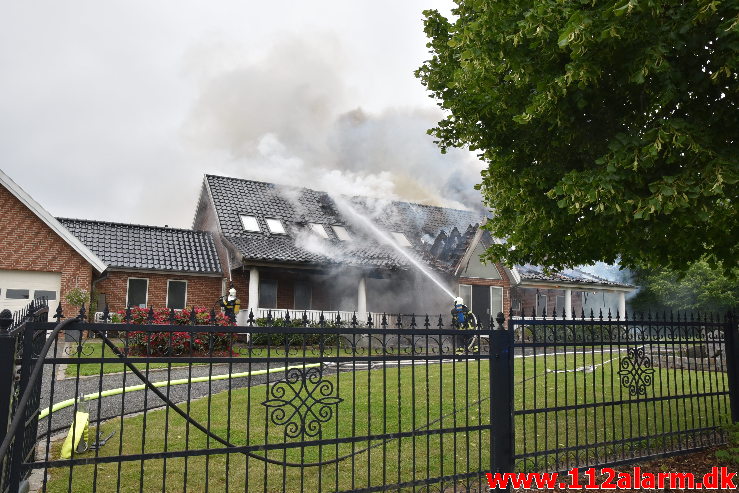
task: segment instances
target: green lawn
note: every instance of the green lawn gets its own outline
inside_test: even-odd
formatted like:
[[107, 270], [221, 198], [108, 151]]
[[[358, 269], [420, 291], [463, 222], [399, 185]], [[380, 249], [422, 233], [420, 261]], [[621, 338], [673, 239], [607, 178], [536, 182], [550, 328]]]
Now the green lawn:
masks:
[[[99, 491], [138, 491], [142, 483], [144, 490], [203, 491], [208, 483], [210, 491], [226, 491], [226, 482], [232, 491], [331, 491], [382, 485], [489, 468], [489, 433], [485, 431], [423, 435], [424, 431], [459, 426], [487, 425], [489, 418], [488, 364], [484, 361], [348, 372], [326, 377], [342, 401], [334, 408], [332, 419], [321, 427], [323, 439], [416, 430], [418, 435], [386, 442], [375, 441], [268, 451], [267, 457], [278, 461], [307, 462], [326, 460], [376, 445], [380, 445], [346, 460], [323, 467], [283, 467], [238, 454], [169, 459], [159, 459], [94, 466], [77, 466], [72, 470], [73, 492], [92, 491], [92, 481], [96, 474]], [[516, 454], [654, 434], [696, 426], [711, 426], [727, 421], [728, 402], [714, 397], [712, 401], [702, 398], [600, 407], [516, 416]], [[579, 403], [583, 404], [630, 398], [619, 382], [618, 352], [613, 362], [608, 352], [603, 355], [561, 355], [514, 360], [515, 410]], [[284, 436], [285, 427], [273, 424], [262, 402], [270, 398], [265, 385], [214, 395], [191, 404], [190, 415], [233, 443], [256, 445], [296, 442]], [[221, 445], [189, 426], [177, 414], [163, 410], [125, 419], [122, 434], [117, 420], [102, 424], [102, 432], [118, 430], [113, 439], [100, 451], [101, 455], [134, 454], [144, 452], [216, 448]], [[659, 369], [647, 397], [668, 396], [683, 388], [701, 392], [711, 376], [711, 385], [726, 386], [726, 375], [684, 370]], [[589, 447], [588, 458], [636, 454], [665, 445], [657, 440], [641, 440], [622, 446]], [[519, 469], [544, 469], [574, 458], [574, 452], [516, 463]], [[70, 472], [68, 468], [53, 471], [48, 492], [66, 492]], [[552, 373], [556, 369], [571, 368], [599, 365], [591, 372]], [[585, 453], [580, 451], [576, 459], [583, 462]], [[187, 489], [182, 482], [187, 472]]]

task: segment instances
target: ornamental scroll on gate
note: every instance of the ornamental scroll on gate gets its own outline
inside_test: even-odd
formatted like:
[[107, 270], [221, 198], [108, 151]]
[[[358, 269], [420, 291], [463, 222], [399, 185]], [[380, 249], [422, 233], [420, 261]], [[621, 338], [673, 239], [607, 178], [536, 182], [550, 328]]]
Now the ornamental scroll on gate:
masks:
[[634, 396], [641, 395], [645, 395], [647, 387], [652, 385], [653, 381], [653, 375], [655, 371], [652, 367], [651, 359], [645, 355], [645, 349], [641, 347], [628, 348], [627, 357], [620, 359], [620, 370], [617, 372], [621, 379], [621, 385], [629, 390], [630, 395]]
[[268, 393], [270, 398], [262, 403], [270, 410], [270, 420], [274, 425], [285, 425], [285, 436], [289, 438], [297, 438], [301, 439], [317, 437], [321, 435], [321, 425], [333, 419], [334, 407], [344, 400], [334, 394], [334, 386], [331, 381], [323, 379], [322, 370], [318, 368], [291, 368], [286, 373], [286, 378], [273, 384]]

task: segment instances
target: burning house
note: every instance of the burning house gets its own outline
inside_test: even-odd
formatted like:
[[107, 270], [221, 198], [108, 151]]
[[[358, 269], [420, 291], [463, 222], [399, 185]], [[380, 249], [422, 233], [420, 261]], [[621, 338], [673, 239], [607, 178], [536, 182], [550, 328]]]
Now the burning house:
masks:
[[[479, 257], [494, 239], [480, 227], [485, 217], [475, 212], [395, 201], [335, 195], [308, 189], [226, 177], [207, 175], [204, 181], [192, 229], [212, 232], [223, 268], [236, 288], [244, 308], [249, 308], [259, 319], [270, 311], [277, 317], [286, 310], [306, 312], [314, 316], [323, 311], [328, 317], [338, 313], [344, 320], [356, 312], [358, 319], [366, 319], [367, 313], [447, 313], [453, 296], [461, 296], [479, 319], [486, 320], [500, 311], [519, 314], [563, 313], [567, 306], [569, 313], [592, 309], [624, 313], [626, 294], [634, 287], [605, 280], [577, 270], [548, 275], [534, 266], [519, 266], [509, 269], [501, 264], [483, 264]], [[594, 293], [603, 295], [600, 306]]]
[[481, 226], [486, 217], [475, 212], [395, 201], [343, 196], [307, 189], [219, 176], [205, 176], [192, 230], [88, 220], [55, 218], [8, 177], [0, 171], [0, 199], [4, 212], [0, 232], [7, 240], [0, 249], [0, 308], [20, 309], [35, 297], [61, 304], [68, 315], [76, 309], [64, 302], [66, 293], [77, 287], [94, 293], [99, 311], [107, 304], [113, 311], [132, 306], [179, 309], [188, 306], [212, 306], [233, 282], [244, 309], [249, 307], [258, 319], [270, 311], [278, 318], [285, 310], [305, 312], [315, 320], [322, 311], [328, 317], [366, 319], [367, 314], [448, 314], [453, 298], [460, 295], [481, 321], [500, 311], [517, 315], [573, 313], [624, 313], [625, 295], [635, 287], [612, 282], [575, 270], [551, 274], [531, 265], [508, 268], [500, 264], [483, 264], [479, 257], [494, 240]]

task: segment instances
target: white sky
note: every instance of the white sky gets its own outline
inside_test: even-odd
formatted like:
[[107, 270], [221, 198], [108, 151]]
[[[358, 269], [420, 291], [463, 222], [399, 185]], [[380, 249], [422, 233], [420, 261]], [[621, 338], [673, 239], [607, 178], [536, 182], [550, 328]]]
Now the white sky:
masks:
[[[394, 186], [395, 196], [421, 201], [426, 191], [437, 193], [434, 184], [416, 177], [441, 173], [443, 179], [466, 185], [478, 182], [480, 163], [462, 152], [441, 158], [423, 130], [433, 125], [438, 117], [435, 104], [412, 73], [427, 56], [421, 10], [434, 7], [447, 14], [452, 1], [431, 0], [373, 1], [324, 0], [267, 2], [245, 1], [105, 1], [6, 1], [0, 21], [0, 167], [55, 216], [190, 227], [204, 173], [342, 188], [362, 193]], [[425, 165], [440, 171], [423, 174]], [[449, 195], [445, 201], [464, 200]]]

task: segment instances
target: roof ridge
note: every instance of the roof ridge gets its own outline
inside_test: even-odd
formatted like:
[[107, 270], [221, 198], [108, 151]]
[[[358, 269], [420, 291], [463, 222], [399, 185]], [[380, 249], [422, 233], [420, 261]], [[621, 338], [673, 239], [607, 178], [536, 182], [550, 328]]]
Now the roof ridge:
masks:
[[[374, 197], [363, 195], [348, 195], [338, 194], [342, 197], [366, 199], [388, 200], [390, 202], [394, 204], [406, 204], [423, 207], [433, 208], [442, 210], [455, 211], [466, 213], [476, 214], [476, 212], [471, 210], [460, 209], [449, 207], [445, 207], [404, 200], [385, 199], [380, 197]], [[307, 190], [312, 192], [326, 194], [330, 196], [330, 192], [313, 189], [313, 188], [282, 184], [257, 180], [212, 174], [205, 174], [206, 179], [210, 177], [245, 182], [262, 184], [298, 190]], [[480, 216], [483, 217], [484, 213]]]
[[143, 224], [129, 223], [110, 221], [75, 218], [69, 218], [57, 217], [56, 219], [61, 222], [66, 221], [84, 222], [89, 223], [106, 224], [120, 226], [125, 226], [141, 228], [155, 229], [167, 231], [179, 231], [193, 233], [199, 233], [210, 234], [210, 231], [197, 230], [182, 228], [177, 228], [166, 226], [147, 225]]

